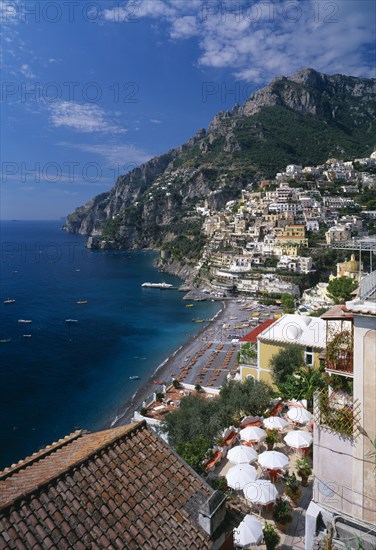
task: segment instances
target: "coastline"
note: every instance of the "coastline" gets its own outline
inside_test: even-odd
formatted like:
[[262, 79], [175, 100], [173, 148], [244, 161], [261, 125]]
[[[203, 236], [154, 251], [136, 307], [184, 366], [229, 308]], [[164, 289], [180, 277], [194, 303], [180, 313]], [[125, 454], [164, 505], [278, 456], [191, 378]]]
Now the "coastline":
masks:
[[[171, 373], [178, 374], [178, 367], [183, 361], [185, 356], [193, 353], [194, 348], [198, 346], [200, 341], [206, 337], [216, 326], [222, 324], [230, 305], [234, 302], [231, 299], [227, 300], [221, 300], [222, 307], [206, 325], [182, 344], [154, 369], [147, 380], [139, 387], [130, 399], [124, 403], [123, 408], [119, 416], [107, 421], [101, 429], [107, 429], [111, 427], [116, 427], [128, 424], [131, 420], [135, 411], [140, 411], [145, 397], [149, 398], [155, 391], [161, 391], [161, 386], [154, 384], [155, 381], [160, 379], [167, 382], [168, 386], [171, 382]], [[195, 377], [197, 372], [193, 368], [190, 376]]]

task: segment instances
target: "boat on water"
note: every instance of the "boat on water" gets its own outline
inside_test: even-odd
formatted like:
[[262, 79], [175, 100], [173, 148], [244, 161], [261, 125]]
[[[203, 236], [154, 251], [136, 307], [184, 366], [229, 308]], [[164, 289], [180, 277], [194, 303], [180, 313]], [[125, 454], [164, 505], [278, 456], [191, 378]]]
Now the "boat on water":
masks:
[[28, 324], [32, 323], [32, 320], [24, 319], [20, 319], [19, 318], [18, 323], [23, 324]]
[[82, 305], [82, 304], [86, 304], [89, 302], [86, 300], [79, 300], [75, 303]]
[[137, 380], [141, 378], [138, 376], [129, 376], [129, 379], [132, 380]]
[[30, 338], [33, 336], [30, 334], [23, 334], [22, 337], [25, 338]]
[[193, 307], [193, 304], [186, 304], [186, 307]]
[[76, 323], [78, 323], [78, 320], [74, 319], [66, 319], [65, 322], [69, 324]]
[[16, 300], [14, 299], [9, 298], [6, 300], [4, 300], [4, 304], [11, 304], [15, 303]]
[[198, 323], [203, 323], [204, 321], [204, 319], [193, 319], [193, 322]]
[[145, 282], [140, 286], [150, 288], [168, 289], [172, 289], [174, 288], [172, 284], [164, 283], [166, 282], [158, 283]]
[[3, 338], [5, 339], [0, 339], [0, 343], [7, 343], [11, 342], [11, 338]]

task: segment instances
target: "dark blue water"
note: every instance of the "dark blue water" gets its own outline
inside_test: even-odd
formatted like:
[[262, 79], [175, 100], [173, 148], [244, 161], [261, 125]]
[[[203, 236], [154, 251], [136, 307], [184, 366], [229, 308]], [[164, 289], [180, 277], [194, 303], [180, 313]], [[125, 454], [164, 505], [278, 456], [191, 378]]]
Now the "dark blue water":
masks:
[[[217, 312], [220, 306], [213, 302], [195, 304], [195, 308], [186, 308], [182, 300], [183, 294], [173, 290], [143, 289], [141, 283], [147, 281], [158, 282], [162, 280], [177, 285], [181, 282], [174, 277], [159, 273], [153, 266], [154, 253], [145, 251], [98, 252], [85, 250], [86, 237], [66, 234], [60, 230], [61, 222], [1, 222], [1, 243], [0, 340], [11, 338], [9, 343], [0, 343], [0, 397], [1, 447], [0, 468], [7, 466], [70, 432], [78, 427], [93, 430], [101, 428], [105, 422], [115, 418], [142, 382], [146, 380], [160, 363], [198, 329], [191, 317], [210, 318]], [[17, 319], [31, 319], [32, 324], [19, 324]], [[140, 375], [140, 381], [129, 381], [130, 375]], [[3, 304], [8, 297], [17, 300], [14, 304]], [[77, 323], [67, 325], [65, 319], [77, 319]], [[78, 305], [76, 300], [88, 300], [87, 305]]]

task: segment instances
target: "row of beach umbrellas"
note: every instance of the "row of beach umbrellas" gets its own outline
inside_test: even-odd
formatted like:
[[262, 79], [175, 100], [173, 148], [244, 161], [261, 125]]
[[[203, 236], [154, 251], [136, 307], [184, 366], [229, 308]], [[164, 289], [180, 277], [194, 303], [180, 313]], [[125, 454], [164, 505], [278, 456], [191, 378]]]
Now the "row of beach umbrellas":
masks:
[[[236, 463], [236, 465], [230, 468], [226, 475], [227, 484], [230, 487], [237, 490], [244, 490], [246, 486], [247, 486], [257, 480], [258, 474], [254, 466], [253, 466], [248, 463]], [[282, 453], [277, 451], [266, 451], [255, 457], [249, 453], [248, 453], [252, 461], [257, 460], [258, 462], [264, 469], [272, 471], [278, 471], [284, 469], [288, 465], [289, 461], [288, 457]], [[235, 460], [240, 460], [246, 457], [247, 451], [240, 446], [234, 448], [229, 451], [228, 457], [230, 461]]]
[[[239, 434], [241, 439], [245, 441], [260, 442], [266, 438], [267, 434], [264, 429], [257, 426], [248, 426], [240, 430]], [[294, 422], [300, 424], [305, 424], [311, 420], [312, 414], [306, 409], [298, 407], [291, 407], [287, 414], [288, 417]], [[275, 429], [282, 432], [289, 424], [285, 419], [277, 416], [273, 416], [265, 419], [263, 422], [264, 426], [269, 429]]]

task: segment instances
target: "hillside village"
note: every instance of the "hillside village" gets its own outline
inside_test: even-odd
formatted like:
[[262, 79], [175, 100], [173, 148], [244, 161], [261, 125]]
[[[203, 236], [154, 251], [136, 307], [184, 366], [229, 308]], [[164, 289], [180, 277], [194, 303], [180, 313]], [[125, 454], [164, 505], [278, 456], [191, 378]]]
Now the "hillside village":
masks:
[[[277, 173], [275, 179], [261, 181], [257, 192], [253, 183], [242, 190], [240, 199], [228, 201], [224, 208], [218, 210], [209, 207], [210, 197], [195, 207], [195, 211], [190, 213], [190, 221], [195, 217], [203, 218], [202, 230], [206, 241], [197, 267], [196, 283], [214, 292], [217, 296], [230, 295], [234, 293], [274, 297], [287, 292], [297, 297], [314, 282], [319, 282], [316, 299], [312, 301], [312, 307], [320, 307], [327, 296], [322, 296], [323, 288], [317, 269], [313, 255], [314, 249], [341, 248], [347, 249], [345, 256], [349, 260], [351, 254], [359, 248], [359, 244], [352, 246], [353, 241], [373, 241], [372, 236], [375, 232], [376, 204], [373, 193], [376, 186], [376, 151], [368, 158], [360, 158], [349, 161], [330, 159], [322, 165], [312, 166], [288, 165], [284, 172]], [[153, 187], [169, 195], [170, 180], [163, 187], [157, 179]], [[176, 249], [168, 250], [161, 254], [165, 258], [174, 257]], [[168, 267], [168, 262], [163, 262], [162, 267]], [[149, 194], [152, 200], [154, 189]]]

